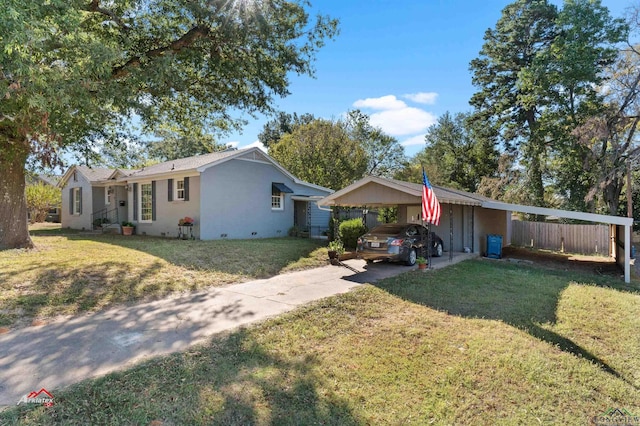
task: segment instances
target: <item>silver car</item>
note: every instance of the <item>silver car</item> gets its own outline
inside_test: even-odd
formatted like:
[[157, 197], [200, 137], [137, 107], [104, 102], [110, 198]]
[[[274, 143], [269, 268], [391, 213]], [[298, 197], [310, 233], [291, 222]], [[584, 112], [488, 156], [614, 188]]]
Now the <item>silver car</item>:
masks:
[[[399, 261], [404, 263], [409, 266], [413, 266], [416, 262], [417, 257], [422, 255], [426, 256], [427, 253], [422, 254], [422, 248], [427, 246], [428, 242], [428, 231], [426, 227], [419, 224], [406, 223], [402, 224], [386, 224], [377, 226], [367, 233], [359, 238], [357, 244], [357, 253], [358, 257], [370, 262], [377, 260]], [[443, 253], [443, 240], [433, 232], [431, 232], [431, 256], [441, 257]]]

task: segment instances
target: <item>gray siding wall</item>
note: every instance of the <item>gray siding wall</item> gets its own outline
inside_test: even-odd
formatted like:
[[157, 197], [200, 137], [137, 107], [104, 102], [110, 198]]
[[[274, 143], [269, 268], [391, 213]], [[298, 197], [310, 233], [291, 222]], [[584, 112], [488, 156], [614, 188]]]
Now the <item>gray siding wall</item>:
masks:
[[[91, 218], [93, 203], [92, 190], [90, 182], [79, 172], [76, 172], [77, 182], [73, 182], [73, 175], [69, 178], [62, 190], [61, 225], [64, 228], [78, 229], [80, 230], [85, 229], [87, 230], [92, 229]], [[82, 189], [82, 215], [73, 215], [70, 209], [70, 189], [78, 187]]]
[[[235, 239], [258, 238], [285, 236], [294, 222], [294, 205], [291, 195], [327, 195], [327, 192], [296, 184], [271, 164], [235, 159], [206, 170], [201, 176], [202, 199], [200, 211], [201, 222], [200, 235], [201, 239], [217, 239], [224, 238]], [[271, 209], [272, 182], [283, 183], [293, 190], [295, 194], [285, 194], [284, 209], [279, 211]], [[313, 202], [312, 221], [325, 222], [324, 215], [319, 214], [317, 207]], [[328, 225], [328, 211], [325, 221]]]
[[[156, 183], [156, 220], [150, 223], [140, 223], [133, 220], [133, 190], [128, 192], [127, 201], [128, 220], [134, 222], [136, 226], [136, 234], [152, 235], [157, 236], [174, 237], [178, 237], [178, 223], [179, 219], [189, 216], [195, 220], [195, 225], [193, 228], [193, 233], [196, 238], [200, 237], [201, 222], [200, 211], [200, 177], [192, 176], [189, 179], [189, 201], [168, 201], [168, 179], [154, 179]], [[174, 175], [171, 179], [178, 180], [183, 180], [184, 176]], [[140, 190], [140, 183], [150, 183], [152, 180], [146, 181], [138, 182], [138, 195]], [[138, 210], [138, 220], [141, 214]], [[134, 184], [130, 182], [131, 188]]]

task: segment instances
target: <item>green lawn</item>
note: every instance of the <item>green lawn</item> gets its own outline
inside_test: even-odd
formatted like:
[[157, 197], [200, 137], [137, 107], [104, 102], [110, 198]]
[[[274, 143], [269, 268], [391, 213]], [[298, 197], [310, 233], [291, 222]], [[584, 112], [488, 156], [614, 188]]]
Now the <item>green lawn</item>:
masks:
[[158, 298], [173, 292], [190, 291], [258, 278], [269, 277], [283, 272], [327, 264], [326, 243], [317, 240], [290, 238], [214, 241], [189, 241], [139, 236], [126, 237], [119, 235], [90, 235], [41, 227], [31, 233], [37, 249], [0, 251], [0, 326], [16, 326], [28, 323], [34, 318], [44, 318], [62, 314], [76, 314], [118, 304]]
[[51, 408], [18, 406], [0, 414], [1, 424], [203, 424], [334, 424], [338, 425], [383, 424], [569, 424], [582, 425], [613, 407], [640, 415], [640, 338], [640, 293], [637, 288], [606, 277], [584, 276], [498, 262], [476, 260], [425, 273], [416, 271], [319, 302], [254, 327], [221, 335], [184, 353], [157, 358], [139, 366], [54, 392], [56, 404]]

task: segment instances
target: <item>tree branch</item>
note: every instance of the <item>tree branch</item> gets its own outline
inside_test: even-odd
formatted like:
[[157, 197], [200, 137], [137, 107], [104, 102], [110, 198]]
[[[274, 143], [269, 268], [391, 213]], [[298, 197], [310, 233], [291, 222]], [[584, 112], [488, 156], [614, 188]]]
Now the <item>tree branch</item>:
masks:
[[115, 21], [119, 26], [125, 30], [129, 30], [131, 28], [123, 22], [120, 16], [109, 10], [99, 6], [99, 0], [92, 0], [90, 4], [85, 8], [86, 11], [98, 13], [108, 17]]
[[165, 46], [150, 50], [139, 56], [134, 57], [130, 59], [122, 65], [114, 68], [112, 72], [112, 77], [116, 79], [128, 75], [131, 67], [132, 68], [140, 66], [143, 58], [152, 58], [161, 56], [168, 52], [178, 52], [181, 50], [194, 44], [198, 39], [206, 37], [210, 34], [210, 30], [204, 26], [196, 26], [190, 30], [181, 37]]

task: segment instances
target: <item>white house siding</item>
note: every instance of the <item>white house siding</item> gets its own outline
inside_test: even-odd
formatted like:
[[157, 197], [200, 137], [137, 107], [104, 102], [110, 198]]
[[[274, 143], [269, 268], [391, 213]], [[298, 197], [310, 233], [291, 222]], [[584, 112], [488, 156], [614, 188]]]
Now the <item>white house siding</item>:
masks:
[[[168, 178], [160, 178], [147, 180], [138, 182], [138, 192], [140, 183], [148, 183], [152, 181], [156, 182], [155, 204], [156, 208], [156, 219], [150, 223], [141, 223], [133, 219], [134, 202], [133, 197], [134, 192], [132, 188], [128, 193], [127, 201], [129, 220], [136, 224], [136, 234], [170, 237], [177, 237], [179, 232], [178, 227], [178, 221], [186, 216], [193, 218], [196, 223], [192, 230], [195, 237], [199, 239], [201, 226], [200, 207], [200, 177], [196, 176], [189, 176], [189, 201], [182, 200], [168, 201]], [[185, 176], [175, 175], [170, 178], [176, 180], [182, 180]], [[133, 188], [133, 182], [129, 182], [130, 187]], [[138, 220], [140, 214], [138, 205]]]
[[[90, 182], [79, 172], [76, 171], [77, 182], [73, 180], [73, 173], [67, 181], [62, 189], [62, 200], [61, 223], [61, 227], [82, 230], [87, 230], [92, 229], [91, 218], [93, 204], [92, 189]], [[74, 215], [72, 210], [70, 210], [70, 189], [78, 187], [82, 189], [82, 211], [80, 215]]]
[[[271, 164], [261, 162], [234, 159], [221, 164], [208, 168], [201, 175], [203, 194], [200, 212], [201, 222], [200, 235], [201, 239], [216, 239], [225, 238], [234, 239], [261, 238], [285, 236], [294, 223], [294, 201], [290, 198], [294, 195], [327, 195], [327, 192], [296, 183]], [[274, 182], [284, 184], [295, 192], [291, 194], [285, 194], [283, 210], [272, 210], [271, 205], [272, 186]], [[328, 212], [325, 220], [328, 224]]]

